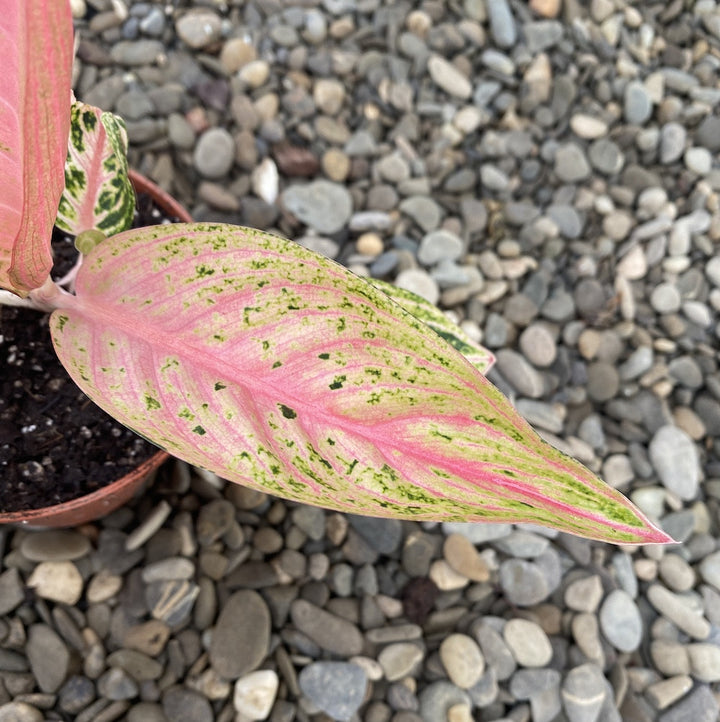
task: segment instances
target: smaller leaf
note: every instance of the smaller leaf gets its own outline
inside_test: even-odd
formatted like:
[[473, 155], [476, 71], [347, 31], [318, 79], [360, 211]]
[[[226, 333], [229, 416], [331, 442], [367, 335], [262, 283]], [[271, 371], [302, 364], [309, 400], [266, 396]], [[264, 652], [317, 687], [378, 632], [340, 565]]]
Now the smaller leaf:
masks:
[[485, 376], [495, 362], [494, 355], [487, 349], [478, 344], [456, 324], [452, 321], [436, 306], [417, 294], [377, 279], [366, 279], [373, 285], [397, 303], [406, 311], [432, 329], [440, 336], [464, 356]]
[[134, 192], [128, 176], [126, 155], [128, 142], [124, 121], [117, 116], [81, 102], [74, 102], [71, 111], [71, 129], [65, 171], [65, 189], [60, 201], [56, 223], [58, 227], [74, 235], [91, 230], [98, 230], [109, 236], [126, 230], [131, 226], [135, 204]]

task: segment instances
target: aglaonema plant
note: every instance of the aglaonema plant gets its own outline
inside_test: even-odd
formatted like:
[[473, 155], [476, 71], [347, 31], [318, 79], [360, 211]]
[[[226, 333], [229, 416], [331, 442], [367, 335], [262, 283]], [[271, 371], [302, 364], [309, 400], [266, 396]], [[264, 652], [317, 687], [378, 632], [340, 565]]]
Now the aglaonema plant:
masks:
[[[334, 262], [270, 233], [222, 224], [178, 224], [126, 230], [129, 208], [122, 124], [86, 106], [73, 106], [70, 132], [71, 21], [67, 6], [56, 0], [29, 0], [13, 4], [0, 20], [2, 31], [18, 39], [8, 49], [20, 72], [0, 78], [1, 100], [16, 113], [16, 123], [2, 130], [0, 153], [3, 216], [18, 222], [3, 225], [0, 248], [0, 283], [10, 296], [50, 311], [52, 341], [63, 365], [84, 392], [118, 420], [177, 457], [236, 482], [300, 502], [353, 513], [419, 520], [532, 522], [590, 538], [625, 544], [671, 541], [628, 501], [576, 461], [543, 442], [483, 374], [493, 359], [427, 302], [383, 283], [361, 279]], [[83, 257], [65, 288], [51, 280], [50, 234], [54, 223], [78, 236]], [[36, 84], [45, 82], [51, 102], [37, 102]]]

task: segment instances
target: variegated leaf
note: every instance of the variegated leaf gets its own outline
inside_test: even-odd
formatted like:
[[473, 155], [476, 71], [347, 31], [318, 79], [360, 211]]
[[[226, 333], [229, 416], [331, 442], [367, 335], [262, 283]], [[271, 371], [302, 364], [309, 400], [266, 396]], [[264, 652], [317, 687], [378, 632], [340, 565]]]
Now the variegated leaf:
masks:
[[56, 222], [58, 227], [74, 235], [96, 229], [107, 235], [113, 235], [129, 228], [132, 222], [135, 204], [135, 196], [128, 176], [127, 157], [127, 136], [124, 121], [117, 116], [81, 102], [74, 102], [71, 111], [71, 130], [65, 169], [65, 188], [60, 201]]
[[73, 39], [70, 9], [67, 2], [44, 2], [40, 0], [12, 0], [4, 4], [0, 13], [0, 45], [3, 69], [0, 75], [0, 287], [23, 296], [42, 285], [49, 276], [52, 260], [50, 249], [51, 233], [64, 180], [63, 171], [69, 127], [68, 109], [70, 104]]
[[399, 288], [387, 282], [376, 279], [366, 279], [377, 288], [389, 296], [405, 310], [431, 328], [449, 343], [475, 366], [482, 373], [486, 375], [494, 363], [495, 359], [491, 352], [475, 342], [456, 324], [448, 318], [446, 314], [424, 298], [410, 291]]
[[330, 260], [287, 241], [261, 232], [224, 225], [183, 224], [130, 231], [108, 239], [90, 253], [77, 276], [77, 294], [51, 316], [52, 334], [60, 359], [83, 390], [110, 414], [172, 453], [224, 477], [290, 499], [354, 513], [424, 520], [527, 521], [613, 542], [656, 542], [669, 541], [626, 499], [578, 463], [543, 442], [500, 393], [459, 352], [371, 285]]

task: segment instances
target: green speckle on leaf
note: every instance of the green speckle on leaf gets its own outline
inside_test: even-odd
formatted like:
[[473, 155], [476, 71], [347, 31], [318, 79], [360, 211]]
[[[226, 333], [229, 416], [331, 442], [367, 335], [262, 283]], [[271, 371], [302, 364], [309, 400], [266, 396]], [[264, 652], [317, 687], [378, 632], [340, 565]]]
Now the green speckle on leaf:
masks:
[[147, 394], [145, 394], [144, 400], [146, 409], [150, 411], [151, 410], [157, 410], [162, 407], [159, 401], [153, 397]]
[[197, 434], [201, 436], [206, 434], [206, 430], [201, 426], [199, 425], [197, 426], [196, 426], [192, 429], [193, 433]]
[[273, 369], [278, 368], [282, 366], [282, 362], [280, 361], [275, 361], [272, 366]]
[[291, 408], [283, 404], [277, 404], [284, 418], [289, 419], [293, 419], [297, 417], [297, 413]]
[[219, 391], [224, 389], [228, 387], [227, 386], [221, 382], [216, 382], [214, 385], [214, 389], [215, 391]]
[[342, 388], [344, 382], [348, 379], [344, 374], [340, 376], [336, 376], [331, 384], [328, 385], [331, 390], [337, 390]]
[[197, 279], [210, 276], [215, 273], [215, 269], [202, 264], [196, 267], [196, 275]]
[[178, 417], [181, 418], [186, 419], [191, 421], [195, 419], [195, 415], [186, 407], [185, 407], [178, 413]]
[[330, 358], [330, 354], [326, 352], [324, 352], [318, 355], [318, 357], [319, 359], [324, 360], [329, 360]]

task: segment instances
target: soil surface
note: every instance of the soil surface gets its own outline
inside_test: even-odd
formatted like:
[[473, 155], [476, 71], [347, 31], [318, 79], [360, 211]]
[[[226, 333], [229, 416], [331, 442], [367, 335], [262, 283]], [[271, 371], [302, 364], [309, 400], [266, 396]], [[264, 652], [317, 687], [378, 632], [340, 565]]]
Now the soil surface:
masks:
[[[156, 447], [124, 427], [97, 406], [75, 385], [54, 352], [48, 326], [48, 316], [33, 310], [0, 305], [0, 478], [0, 513], [40, 508], [64, 502], [94, 491], [118, 479], [158, 451]], [[52, 278], [62, 277], [73, 265], [77, 255], [71, 238], [55, 233], [53, 240], [55, 261]], [[149, 198], [143, 195], [138, 198], [138, 208], [134, 225], [138, 227], [163, 221]]]

